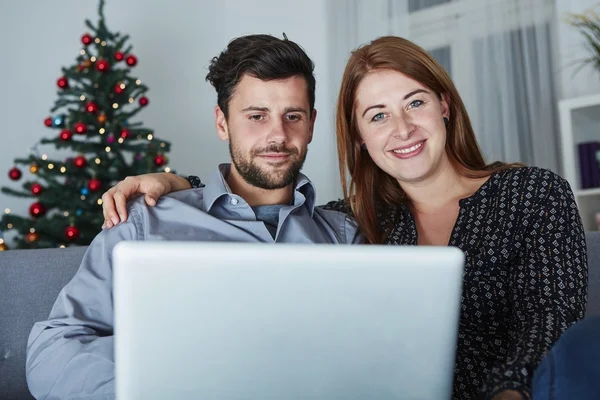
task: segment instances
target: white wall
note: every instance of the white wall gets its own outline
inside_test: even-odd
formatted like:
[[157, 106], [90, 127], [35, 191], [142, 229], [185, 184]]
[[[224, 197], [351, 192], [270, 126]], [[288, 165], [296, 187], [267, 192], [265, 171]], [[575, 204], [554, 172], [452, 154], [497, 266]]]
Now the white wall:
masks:
[[[108, 0], [105, 9], [106, 21], [110, 30], [130, 34], [130, 42], [139, 62], [133, 73], [149, 86], [150, 106], [138, 116], [145, 126], [155, 130], [158, 137], [171, 141], [170, 166], [181, 173], [205, 176], [220, 163], [229, 159], [226, 144], [218, 140], [213, 125], [213, 108], [216, 102], [215, 90], [204, 80], [209, 60], [220, 52], [233, 37], [249, 33], [268, 33], [281, 37], [283, 32], [303, 47], [315, 63], [317, 81], [316, 106], [319, 111], [314, 139], [310, 147], [304, 171], [316, 184], [319, 204], [338, 197], [340, 193], [333, 129], [333, 96], [327, 80], [329, 71], [326, 0], [306, 0], [301, 3], [272, 0], [247, 1], [243, 0], [208, 1], [181, 0], [174, 2], [158, 0]], [[60, 75], [60, 67], [72, 65], [81, 47], [80, 36], [87, 31], [83, 21], [87, 18], [96, 21], [96, 1], [62, 0], [43, 2], [34, 0], [0, 1], [0, 52], [1, 56], [0, 69], [0, 186], [21, 187], [6, 176], [14, 158], [28, 156], [30, 147], [42, 138], [54, 135], [56, 131], [45, 128], [42, 123], [56, 99], [56, 80]], [[26, 213], [31, 201], [0, 194], [0, 213], [7, 207], [20, 214]]]
[[600, 10], [600, 2], [597, 0], [555, 0], [557, 13], [558, 59], [556, 69], [559, 77], [558, 86], [558, 94], [560, 99], [564, 99], [587, 95], [596, 93], [600, 93], [600, 73], [597, 69], [587, 66], [579, 72], [575, 73], [576, 69], [580, 67], [577, 61], [589, 57], [589, 53], [585, 47], [583, 37], [576, 29], [565, 22], [565, 17], [567, 13], [582, 13], [586, 10], [597, 6], [596, 10]]

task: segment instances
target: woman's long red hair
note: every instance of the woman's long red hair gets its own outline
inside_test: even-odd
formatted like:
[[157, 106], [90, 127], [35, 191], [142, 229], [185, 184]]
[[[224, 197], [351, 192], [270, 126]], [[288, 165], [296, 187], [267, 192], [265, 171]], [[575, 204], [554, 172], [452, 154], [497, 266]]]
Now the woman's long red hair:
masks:
[[447, 128], [446, 151], [452, 164], [460, 174], [468, 177], [477, 178], [488, 176], [497, 171], [511, 167], [512, 164], [497, 163], [486, 164], [476, 140], [472, 126], [463, 102], [448, 74], [428, 53], [414, 43], [399, 37], [388, 36], [379, 38], [353, 52], [346, 66], [343, 76], [337, 105], [336, 130], [341, 180], [345, 199], [349, 202], [360, 229], [368, 243], [382, 243], [385, 239], [386, 231], [381, 228], [377, 218], [377, 209], [383, 205], [399, 204], [407, 199], [396, 180], [378, 167], [365, 150], [361, 152], [361, 138], [357, 126], [354, 106], [357, 88], [364, 77], [373, 70], [395, 70], [419, 82], [432, 90], [440, 96], [445, 94], [450, 109], [450, 121]]

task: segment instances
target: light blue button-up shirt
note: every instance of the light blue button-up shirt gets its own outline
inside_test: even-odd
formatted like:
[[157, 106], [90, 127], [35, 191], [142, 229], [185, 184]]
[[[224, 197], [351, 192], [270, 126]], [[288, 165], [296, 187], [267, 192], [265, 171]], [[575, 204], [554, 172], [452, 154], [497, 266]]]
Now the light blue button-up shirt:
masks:
[[230, 166], [224, 163], [206, 182], [206, 187], [177, 192], [161, 198], [155, 207], [147, 207], [141, 197], [128, 204], [128, 221], [100, 233], [90, 245], [75, 276], [61, 291], [46, 321], [35, 323], [29, 338], [27, 350], [27, 379], [30, 391], [37, 398], [68, 399], [114, 399], [114, 370], [112, 284], [112, 250], [117, 243], [124, 240], [171, 240], [256, 242], [271, 243], [321, 243], [344, 244], [359, 243], [362, 239], [358, 232], [356, 223], [344, 214], [314, 207], [315, 191], [313, 185], [304, 175], [300, 175], [296, 185], [292, 204], [281, 208], [277, 230], [274, 238], [263, 222], [256, 219], [255, 213], [243, 198], [232, 193], [226, 181]]

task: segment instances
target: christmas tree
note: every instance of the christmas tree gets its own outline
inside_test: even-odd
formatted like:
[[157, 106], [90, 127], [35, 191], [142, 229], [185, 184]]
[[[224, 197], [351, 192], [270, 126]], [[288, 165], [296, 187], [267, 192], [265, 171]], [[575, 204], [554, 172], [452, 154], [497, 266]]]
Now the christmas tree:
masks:
[[[80, 37], [83, 45], [74, 65], [62, 69], [62, 74], [57, 81], [58, 98], [44, 122], [45, 126], [53, 132], [52, 137], [43, 139], [32, 147], [29, 157], [16, 159], [8, 177], [17, 182], [24, 175], [18, 165], [24, 166], [30, 173], [20, 190], [3, 187], [2, 192], [15, 196], [34, 199], [29, 208], [29, 216], [17, 216], [6, 209], [0, 220], [0, 249], [64, 247], [71, 245], [87, 245], [100, 232], [103, 221], [101, 197], [104, 191], [127, 176], [151, 172], [168, 171], [166, 154], [170, 148], [170, 144], [155, 137], [152, 131], [143, 127], [141, 122], [131, 123], [131, 119], [148, 104], [147, 87], [130, 74], [138, 62], [128, 42], [129, 36], [110, 32], [106, 27], [103, 11], [105, 1], [99, 0], [99, 20], [96, 26], [86, 19], [89, 32]], [[67, 152], [68, 158], [49, 157], [39, 151], [39, 146], [54, 146], [55, 153]], [[8, 246], [2, 238], [1, 231], [15, 230], [15, 242]]]

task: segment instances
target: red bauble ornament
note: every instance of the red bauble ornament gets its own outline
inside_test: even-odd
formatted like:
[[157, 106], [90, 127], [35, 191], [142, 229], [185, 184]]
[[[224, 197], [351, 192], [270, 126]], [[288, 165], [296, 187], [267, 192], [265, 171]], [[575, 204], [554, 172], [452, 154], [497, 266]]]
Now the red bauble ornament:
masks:
[[101, 72], [105, 72], [109, 70], [110, 68], [110, 64], [105, 60], [100, 60], [96, 62], [96, 69]]
[[59, 136], [61, 140], [66, 141], [67, 141], [71, 140], [73, 135], [71, 131], [66, 129], [61, 131], [60, 136]]
[[92, 36], [88, 34], [84, 34], [81, 38], [82, 43], [87, 46], [87, 45], [91, 44], [93, 40]]
[[[115, 85], [114, 92], [117, 94], [122, 94], [125, 90], [125, 89], [124, 85], [122, 83], [118, 83]], [[122, 84], [123, 86], [121, 86]]]
[[124, 139], [127, 139], [130, 135], [130, 131], [128, 129], [124, 128], [123, 128], [120, 133], [120, 137]]
[[146, 97], [144, 96], [139, 99], [139, 104], [142, 106], [147, 106], [149, 102], [149, 99]]
[[154, 160], [154, 161], [157, 166], [161, 166], [165, 164], [166, 162], [166, 158], [162, 155], [157, 155]]
[[44, 125], [48, 127], [51, 127], [52, 125], [52, 119], [51, 117], [47, 117], [44, 121]]
[[22, 175], [22, 173], [18, 168], [14, 167], [13, 168], [9, 170], [9, 178], [14, 181], [16, 181], [20, 179]]
[[81, 122], [78, 122], [74, 124], [74, 131], [79, 134], [85, 134], [87, 131], [87, 126], [85, 123]]
[[95, 178], [93, 178], [88, 181], [88, 187], [90, 191], [95, 192], [99, 190], [100, 190], [102, 184], [100, 180]]
[[57, 80], [57, 86], [62, 89], [65, 89], [69, 87], [67, 78], [66, 77], [62, 77]]
[[95, 113], [97, 112], [99, 108], [97, 104], [91, 101], [87, 103], [85, 107], [87, 112], [91, 113]]
[[31, 216], [34, 217], [39, 217], [43, 216], [46, 212], [46, 208], [45, 207], [42, 203], [36, 202], [31, 205], [29, 211]]
[[116, 61], [122, 61], [124, 58], [124, 53], [123, 53], [119, 51], [120, 52], [115, 53], [114, 57]]
[[41, 184], [37, 183], [33, 183], [31, 187], [31, 190], [32, 194], [37, 195], [41, 194], [42, 190], [43, 192], [43, 187]]
[[137, 63], [137, 58], [133, 55], [129, 55], [126, 59], [126, 63], [130, 66], [132, 67], [136, 65]]
[[87, 165], [87, 161], [84, 156], [77, 156], [73, 161], [74, 165], [79, 168], [82, 168], [86, 166]]
[[33, 243], [39, 240], [39, 234], [34, 232], [29, 232], [25, 237], [25, 241], [28, 243]]
[[78, 228], [74, 226], [68, 226], [65, 230], [65, 236], [67, 240], [73, 241], [77, 239], [79, 237], [80, 233], [80, 232]]

